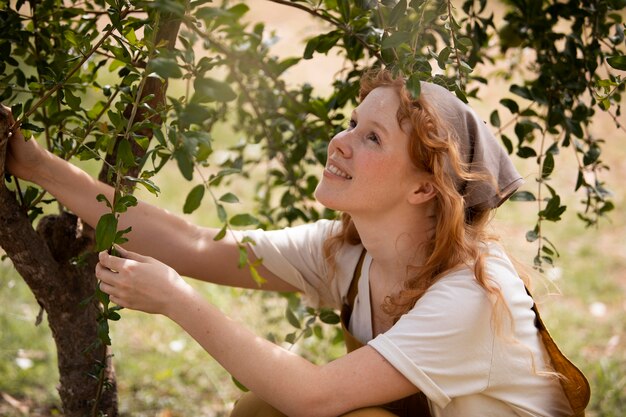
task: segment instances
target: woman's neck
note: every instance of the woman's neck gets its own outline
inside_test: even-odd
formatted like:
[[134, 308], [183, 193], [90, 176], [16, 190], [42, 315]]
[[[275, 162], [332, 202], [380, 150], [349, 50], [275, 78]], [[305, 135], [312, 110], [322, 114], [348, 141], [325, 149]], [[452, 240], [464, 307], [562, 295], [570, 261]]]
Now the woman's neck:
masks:
[[372, 217], [352, 215], [352, 219], [357, 229], [363, 245], [372, 259], [376, 269], [384, 275], [386, 280], [393, 282], [402, 282], [406, 279], [409, 268], [421, 266], [425, 260], [425, 247], [433, 232], [432, 219], [427, 216], [410, 213], [414, 216], [382, 215]]

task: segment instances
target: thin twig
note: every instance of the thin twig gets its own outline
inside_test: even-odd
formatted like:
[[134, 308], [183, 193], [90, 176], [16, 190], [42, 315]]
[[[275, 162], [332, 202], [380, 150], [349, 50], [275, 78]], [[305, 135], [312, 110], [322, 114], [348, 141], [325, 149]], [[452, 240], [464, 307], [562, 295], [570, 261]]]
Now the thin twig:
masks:
[[458, 78], [460, 83], [460, 87], [463, 87], [463, 79], [462, 75], [460, 54], [457, 45], [456, 37], [455, 32], [453, 28], [453, 23], [452, 23], [454, 19], [452, 13], [452, 7], [451, 0], [447, 0], [448, 16], [448, 24], [450, 28], [451, 40], [452, 46], [454, 50], [456, 60], [458, 69], [457, 70]]

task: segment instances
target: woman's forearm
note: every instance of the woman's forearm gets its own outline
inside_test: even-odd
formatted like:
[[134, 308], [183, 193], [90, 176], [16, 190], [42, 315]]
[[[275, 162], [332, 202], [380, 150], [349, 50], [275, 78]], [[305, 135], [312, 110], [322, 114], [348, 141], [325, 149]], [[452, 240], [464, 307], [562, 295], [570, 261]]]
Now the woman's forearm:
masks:
[[324, 401], [314, 404], [319, 391], [324, 389], [329, 385], [328, 380], [325, 385], [321, 379], [321, 368], [298, 356], [254, 334], [238, 323], [229, 318], [203, 299], [199, 294], [189, 287], [185, 292], [174, 301], [166, 315], [176, 322], [186, 331], [214, 358], [232, 375], [261, 398], [288, 415], [301, 416], [315, 414], [314, 406], [321, 406]]

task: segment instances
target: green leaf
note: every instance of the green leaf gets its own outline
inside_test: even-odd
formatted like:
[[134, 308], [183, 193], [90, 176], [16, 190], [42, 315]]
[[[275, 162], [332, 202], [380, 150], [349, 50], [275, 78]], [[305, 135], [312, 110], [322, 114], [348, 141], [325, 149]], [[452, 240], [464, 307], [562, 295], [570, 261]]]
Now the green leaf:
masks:
[[500, 100], [500, 104], [501, 104], [507, 108], [513, 114], [519, 113], [519, 108], [518, 104], [514, 100], [506, 98]]
[[196, 210], [200, 205], [205, 193], [205, 186], [202, 184], [195, 186], [189, 193], [184, 204], [183, 213], [189, 214]]
[[219, 102], [228, 102], [237, 98], [237, 94], [233, 90], [227, 83], [210, 78], [201, 78], [199, 77], [194, 80], [194, 85], [195, 93], [192, 99], [192, 102], [200, 103], [216, 101]]
[[241, 268], [248, 263], [248, 255], [247, 250], [245, 246], [239, 246], [238, 249], [239, 256], [238, 263], [238, 267]]
[[547, 178], [550, 176], [554, 169], [555, 164], [554, 159], [554, 157], [552, 153], [547, 153], [543, 161], [542, 168], [542, 178]]
[[224, 225], [215, 236], [213, 239], [214, 241], [218, 241], [224, 238], [226, 234], [227, 230], [227, 226], [225, 225]]
[[333, 310], [329, 309], [322, 309], [320, 312], [319, 316], [321, 321], [328, 324], [337, 324], [340, 322], [340, 318]]
[[[132, 230], [132, 227], [131, 227], [126, 228], [126, 229], [118, 231], [117, 232], [113, 243], [121, 245], [129, 241], [128, 240], [128, 239], [124, 237], [127, 234]], [[112, 248], [112, 252], [115, 252], [114, 248], [113, 250]]]
[[303, 53], [303, 59], [307, 60], [311, 59], [319, 43], [319, 37], [315, 37], [308, 40]]
[[193, 172], [194, 166], [193, 161], [187, 151], [182, 147], [178, 147], [174, 152], [174, 156], [177, 162], [178, 167], [184, 178], [190, 181], [193, 179]]
[[437, 61], [438, 65], [441, 69], [445, 69], [446, 65], [447, 62], [451, 51], [449, 47], [448, 48], [447, 46], [442, 49], [437, 58]]
[[584, 180], [584, 175], [582, 171], [583, 170], [579, 170], [577, 177], [577, 181], [575, 187], [575, 191], [579, 191], [577, 190], [583, 185], [587, 185], [587, 183], [585, 179]]
[[117, 225], [118, 221], [116, 216], [112, 213], [109, 213], [102, 216], [99, 220], [96, 227], [96, 238], [95, 251], [98, 252], [109, 249], [112, 245], [116, 236], [117, 230]]
[[285, 313], [287, 320], [292, 326], [298, 329], [302, 327], [300, 322], [294, 313], [291, 309], [292, 308], [287, 307]]
[[111, 204], [104, 194], [98, 194], [96, 198], [97, 201], [100, 202], [105, 202], [105, 203], [109, 209], [112, 209], [112, 205]]
[[612, 67], [619, 70], [626, 71], [626, 55], [619, 55], [615, 56], [612, 56], [607, 58], [607, 63]]
[[266, 283], [267, 281], [266, 279], [261, 276], [258, 272], [257, 268], [254, 265], [250, 264], [249, 266], [249, 270], [254, 281], [260, 286]]
[[401, 17], [405, 15], [407, 7], [407, 0], [400, 0], [393, 8], [390, 14], [388, 25], [390, 27], [395, 27], [399, 21]]
[[598, 210], [598, 214], [601, 215], [605, 214], [607, 212], [611, 211], [615, 208], [614, 204], [610, 201], [605, 202], [602, 207]]
[[391, 35], [383, 38], [382, 45], [381, 44], [382, 49], [386, 49], [395, 48], [404, 43], [408, 42], [410, 39], [410, 33], [404, 32], [396, 32]]
[[539, 237], [538, 232], [537, 234], [536, 228], [535, 230], [531, 230], [527, 232], [525, 236], [527, 241], [529, 242], [533, 242], [537, 240]]
[[513, 153], [513, 144], [509, 137], [503, 134], [502, 136], [501, 134], [501, 139], [503, 143], [506, 148], [509, 155]]
[[116, 200], [115, 205], [115, 212], [120, 213], [126, 212], [128, 208], [135, 206], [138, 204], [137, 198], [129, 193], [125, 195], [121, 196]]
[[225, 209], [223, 205], [219, 204], [217, 206], [218, 220], [219, 218], [220, 222], [225, 223], [227, 222], [227, 214]]
[[591, 146], [588, 151], [584, 154], [583, 159], [583, 164], [586, 166], [590, 165], [597, 161], [601, 154], [601, 148], [597, 146]]
[[101, 290], [100, 288], [100, 284], [98, 284], [97, 288], [96, 286], [95, 296], [98, 301], [102, 303], [105, 308], [107, 307], [110, 302], [109, 295]]
[[278, 76], [291, 67], [297, 64], [301, 61], [301, 58], [297, 57], [290, 57], [292, 58], [287, 58], [277, 64], [277, 68], [276, 70]]
[[528, 191], [519, 191], [515, 193], [510, 197], [511, 202], [512, 201], [536, 201], [536, 198], [533, 193], [532, 193]]
[[98, 339], [105, 345], [110, 346], [111, 344], [111, 340], [109, 334], [109, 328], [108, 321], [106, 320], [99, 320], [98, 323]]
[[110, 312], [107, 317], [107, 319], [113, 321], [117, 321], [121, 319], [121, 317], [119, 313], [115, 312]]
[[294, 344], [296, 340], [296, 334], [297, 333], [293, 332], [291, 333], [290, 333], [285, 336], [285, 340], [287, 343]]
[[415, 72], [411, 74], [411, 76], [407, 79], [406, 83], [406, 87], [409, 92], [414, 100], [418, 99], [421, 93], [421, 84], [418, 73]]
[[495, 110], [491, 113], [490, 118], [490, 120], [491, 124], [495, 127], [500, 127], [501, 125], [501, 123], [498, 111], [496, 110]]
[[160, 193], [160, 189], [155, 183], [150, 180], [146, 178], [138, 178], [130, 176], [123, 176], [124, 179], [132, 182], [136, 182], [140, 184], [146, 188], [146, 190], [153, 194], [153, 195], [158, 196], [158, 193]]
[[196, 124], [200, 126], [206, 122], [211, 119], [211, 112], [205, 107], [197, 103], [190, 103], [179, 113], [179, 121], [182, 126], [188, 126], [192, 124]]
[[522, 158], [529, 158], [537, 156], [536, 152], [533, 148], [525, 146], [523, 146], [518, 149], [517, 155]]
[[231, 15], [237, 19], [239, 19], [245, 15], [250, 9], [246, 4], [241, 3], [233, 6], [228, 9], [228, 11]]
[[323, 339], [323, 331], [321, 326], [319, 325], [317, 325], [313, 327], [313, 330], [315, 337], [321, 340]]
[[337, 0], [337, 5], [341, 14], [342, 18], [344, 22], [348, 22], [350, 19], [350, 4], [349, 0]]
[[220, 197], [219, 200], [220, 201], [227, 203], [239, 203], [239, 200], [237, 196], [232, 193], [228, 192], [227, 192]]
[[23, 107], [23, 104], [21, 103], [16, 103], [12, 105], [11, 106], [11, 111], [15, 120], [16, 119], [22, 114]]
[[118, 143], [117, 156], [118, 161], [121, 161], [124, 167], [133, 167], [137, 165], [132, 149], [130, 142], [125, 139], [123, 139]]
[[244, 392], [248, 392], [250, 390], [246, 387], [233, 376], [231, 376], [231, 379], [237, 388]]
[[210, 183], [212, 183], [223, 177], [234, 174], [240, 173], [241, 171], [240, 169], [234, 168], [226, 168], [221, 170], [216, 174], [212, 174], [210, 178]]
[[532, 95], [530, 91], [527, 87], [523, 87], [515, 84], [510, 87], [510, 91], [515, 94], [521, 97], [532, 101], [533, 99]]
[[34, 132], [40, 133], [44, 131], [46, 129], [37, 126], [31, 123], [27, 122], [22, 122], [20, 127], [21, 127], [22, 130], [28, 130]]
[[62, 91], [64, 91], [64, 97], [66, 102], [71, 109], [75, 111], [79, 111], [81, 108], [81, 99], [73, 94], [72, 90], [70, 88], [66, 88]]
[[164, 79], [173, 78], [181, 78], [183, 74], [178, 63], [172, 58], [161, 57], [157, 57], [150, 60], [147, 66], [148, 73], [156, 73], [160, 77]]
[[553, 197], [548, 200], [548, 203], [545, 208], [538, 213], [538, 215], [546, 220], [551, 221], [557, 221], [561, 219], [560, 217], [562, 213], [564, 213], [566, 209], [566, 206], [561, 206], [560, 202], [560, 198], [558, 195], [554, 195]]
[[238, 214], [230, 218], [230, 224], [236, 226], [244, 226], [255, 225], [259, 223], [259, 220], [253, 216], [249, 214], [245, 213], [241, 214]]

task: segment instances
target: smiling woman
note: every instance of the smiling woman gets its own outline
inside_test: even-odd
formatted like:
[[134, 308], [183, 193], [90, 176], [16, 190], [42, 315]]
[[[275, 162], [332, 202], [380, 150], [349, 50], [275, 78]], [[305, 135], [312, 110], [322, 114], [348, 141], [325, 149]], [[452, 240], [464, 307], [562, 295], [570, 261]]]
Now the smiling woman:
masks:
[[[328, 148], [328, 160], [315, 195], [324, 206], [344, 212], [340, 221], [323, 221], [276, 231], [230, 232], [224, 239], [214, 240], [220, 230], [198, 227], [154, 206], [142, 202], [119, 215], [120, 228], [133, 227], [127, 245], [118, 248], [119, 257], [102, 252], [95, 272], [112, 301], [127, 308], [166, 315], [187, 331], [238, 380], [251, 390], [236, 406], [232, 416], [390, 416], [568, 416], [580, 413], [580, 405], [573, 402], [568, 387], [564, 390], [554, 370], [561, 371], [536, 324], [538, 317], [522, 280], [500, 246], [485, 230], [493, 209], [501, 204], [522, 182], [509, 159], [474, 112], [445, 89], [425, 82], [417, 99], [405, 89], [405, 80], [380, 69], [362, 79], [361, 100], [347, 128], [332, 139]], [[309, 305], [340, 308], [350, 352], [341, 358], [320, 367], [257, 336], [229, 318], [203, 298], [179, 276], [183, 275], [221, 284], [244, 287], [255, 286], [247, 271], [237, 267], [239, 241], [245, 236], [255, 243], [247, 248], [252, 259], [263, 259], [259, 272], [265, 279], [262, 290], [302, 292]], [[88, 223], [95, 224], [104, 211], [96, 198], [100, 193], [111, 199], [114, 190], [39, 147], [34, 141], [24, 142], [18, 129], [11, 139], [7, 166], [12, 173], [42, 186]]]

